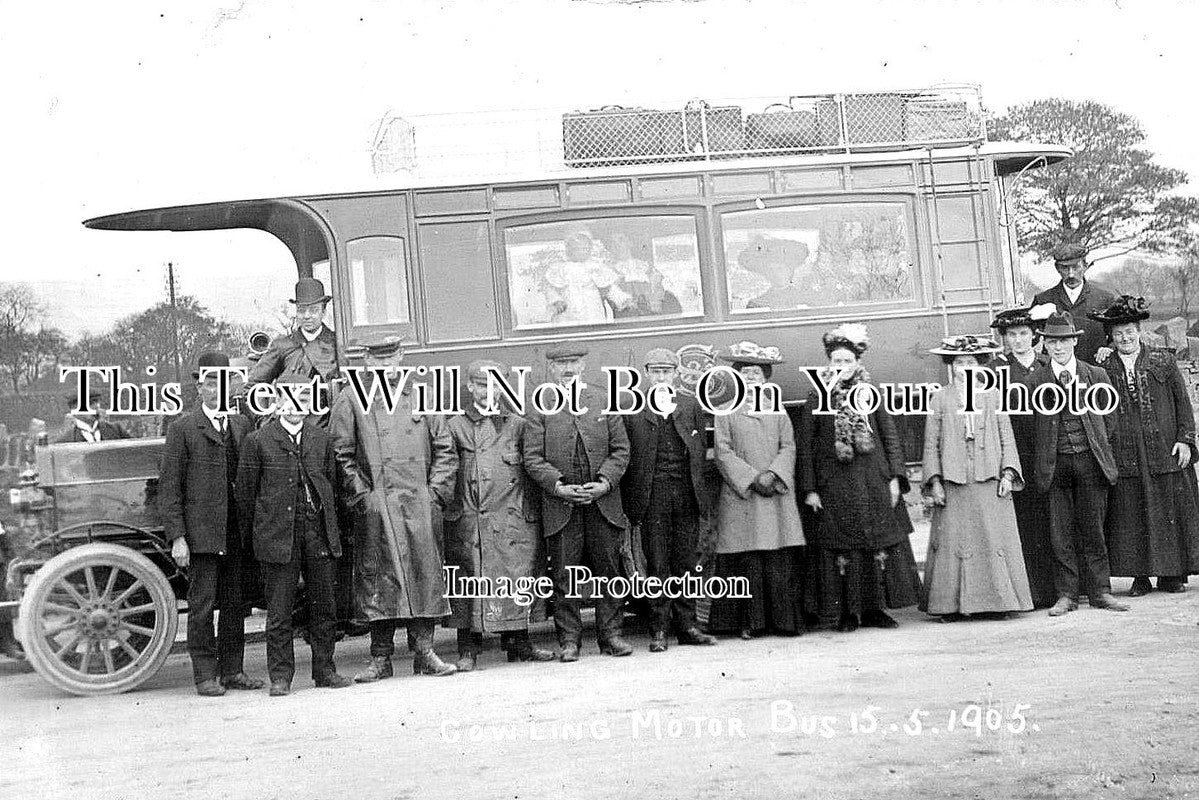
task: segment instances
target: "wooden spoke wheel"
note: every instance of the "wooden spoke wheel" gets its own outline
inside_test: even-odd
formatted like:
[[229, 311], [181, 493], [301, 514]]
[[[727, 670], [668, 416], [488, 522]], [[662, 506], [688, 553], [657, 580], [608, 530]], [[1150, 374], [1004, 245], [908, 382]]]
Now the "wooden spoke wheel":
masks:
[[158, 671], [170, 652], [179, 623], [175, 595], [164, 574], [149, 559], [127, 547], [105, 543], [92, 543], [70, 549], [49, 560], [35, 573], [22, 598], [17, 629], [30, 663], [43, 678], [58, 688], [77, 695], [115, 694], [133, 689]]

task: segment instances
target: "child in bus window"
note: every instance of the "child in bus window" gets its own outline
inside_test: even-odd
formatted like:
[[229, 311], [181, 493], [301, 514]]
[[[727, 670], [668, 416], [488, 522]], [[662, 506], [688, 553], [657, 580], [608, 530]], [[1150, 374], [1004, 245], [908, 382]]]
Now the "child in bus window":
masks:
[[566, 259], [549, 267], [545, 275], [545, 294], [551, 322], [556, 325], [602, 323], [612, 318], [608, 306], [622, 310], [632, 305], [633, 297], [620, 287], [618, 274], [597, 256], [592, 238], [587, 232], [576, 232], [567, 237], [565, 243]]
[[801, 268], [808, 258], [810, 252], [808, 246], [802, 242], [757, 236], [742, 250], [737, 263], [742, 269], [759, 274], [770, 283], [770, 287], [747, 303], [747, 308], [768, 309], [794, 308], [809, 305], [808, 289], [801, 284]]

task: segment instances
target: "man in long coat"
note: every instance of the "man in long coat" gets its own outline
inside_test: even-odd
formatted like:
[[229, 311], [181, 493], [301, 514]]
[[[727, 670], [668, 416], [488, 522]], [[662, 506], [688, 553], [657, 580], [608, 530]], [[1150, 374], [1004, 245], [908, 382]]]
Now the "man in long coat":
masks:
[[[629, 445], [624, 423], [619, 415], [604, 415], [605, 398], [602, 391], [588, 386], [579, 393], [588, 412], [578, 416], [567, 410], [549, 416], [531, 409], [524, 456], [525, 467], [542, 490], [543, 535], [548, 539], [554, 582], [554, 614], [563, 662], [574, 662], [579, 658], [582, 631], [579, 598], [569, 596], [569, 567], [587, 565], [595, 576], [615, 577], [623, 573], [622, 555], [627, 549], [628, 522], [622, 509], [620, 482], [628, 465]], [[597, 636], [601, 652], [617, 656], [630, 655], [633, 649], [621, 636], [623, 600], [601, 591], [595, 599]], [[570, 384], [583, 378], [587, 348], [570, 343], [550, 348], [546, 353], [552, 380], [569, 391]]]
[[[393, 676], [394, 633], [400, 625], [406, 625], [414, 645], [414, 673], [445, 676], [455, 671], [454, 665], [445, 663], [432, 651], [435, 622], [450, 613], [443, 570], [442, 509], [452, 501], [457, 465], [452, 439], [442, 418], [417, 414], [415, 391], [400, 391], [392, 386], [398, 398], [394, 412], [389, 414], [378, 391], [369, 411], [364, 410], [352, 390], [341, 391], [332, 411], [331, 432], [353, 519], [354, 596], [358, 616], [369, 622], [371, 634], [371, 664], [354, 678], [363, 683]], [[397, 368], [403, 356], [399, 338], [388, 337], [366, 344], [366, 367]]]
[[1067, 243], [1058, 247], [1054, 252], [1055, 267], [1061, 278], [1059, 283], [1035, 295], [1033, 306], [1049, 303], [1054, 304], [1059, 311], [1066, 311], [1070, 313], [1081, 331], [1074, 354], [1076, 358], [1089, 364], [1094, 363], [1096, 350], [1105, 344], [1106, 338], [1101, 323], [1088, 318], [1089, 313], [1106, 309], [1116, 298], [1114, 293], [1084, 278], [1089, 266], [1086, 248], [1079, 244]]
[[[641, 412], [623, 417], [630, 443], [630, 460], [621, 485], [624, 510], [631, 525], [640, 527], [648, 574], [662, 580], [694, 572], [699, 561], [698, 546], [701, 527], [712, 525], [711, 517], [719, 487], [719, 475], [713, 462], [707, 460], [707, 429], [711, 420], [692, 396], [675, 393], [675, 409], [665, 418], [652, 410], [648, 402]], [[697, 625], [694, 598], [650, 598], [652, 633], [650, 652], [664, 652], [667, 648], [667, 631], [672, 622], [681, 645], [716, 645], [716, 637], [702, 632]], [[644, 369], [651, 386], [662, 384], [673, 385], [677, 376], [678, 356], [666, 348], [655, 348], [647, 354]]]
[[[1077, 610], [1080, 591], [1084, 588], [1092, 607], [1125, 612], [1129, 607], [1115, 600], [1111, 593], [1109, 561], [1104, 538], [1109, 489], [1118, 475], [1109, 439], [1115, 424], [1115, 416], [1092, 413], [1072, 414], [1067, 406], [1056, 414], [1036, 414], [1034, 476], [1038, 490], [1049, 493], [1050, 535], [1056, 563], [1056, 587], [1058, 599], [1048, 614], [1058, 616]], [[1058, 312], [1049, 317], [1041, 333], [1051, 362], [1033, 375], [1034, 395], [1040, 385], [1055, 381], [1067, 389], [1076, 381], [1082, 387], [1110, 382], [1104, 370], [1075, 358], [1075, 343], [1082, 334], [1068, 312]]]
[[[209, 373], [201, 380], [201, 370], [206, 367], [228, 367], [230, 361], [223, 353], [206, 353], [200, 356], [195, 376], [201, 405], [180, 417], [168, 427], [160, 473], [157, 501], [166, 539], [172, 543], [172, 557], [180, 567], [188, 569], [188, 607], [187, 640], [197, 691], [201, 696], [222, 696], [227, 689], [261, 690], [263, 681], [248, 677], [243, 670], [244, 645], [243, 576], [252, 558], [243, 543], [237, 516], [234, 488], [241, 443], [250, 430], [250, 422], [239, 414], [218, 412], [219, 391], [217, 374]], [[217, 633], [213, 631], [214, 610], [220, 609]]]
[[[527, 421], [500, 404], [494, 413], [486, 413], [489, 383], [487, 367], [506, 375], [507, 369], [497, 361], [479, 360], [469, 364], [466, 371], [471, 400], [464, 415], [452, 417], [447, 424], [455, 446], [459, 465], [456, 498], [445, 514], [446, 565], [458, 567], [458, 577], [485, 577], [491, 580], [526, 581], [542, 575], [538, 496], [523, 467], [523, 450]], [[483, 633], [500, 632], [502, 645], [510, 661], [550, 661], [556, 656], [550, 651], [533, 647], [528, 632], [531, 603], [521, 604], [511, 597], [470, 598], [450, 596], [451, 616], [447, 625], [458, 629], [459, 671], [472, 671], [483, 645]]]

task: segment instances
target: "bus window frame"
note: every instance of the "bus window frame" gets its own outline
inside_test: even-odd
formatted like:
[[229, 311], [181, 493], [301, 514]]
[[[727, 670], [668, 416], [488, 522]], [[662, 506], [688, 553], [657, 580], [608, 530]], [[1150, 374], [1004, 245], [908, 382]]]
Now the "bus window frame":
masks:
[[[726, 321], [806, 319], [832, 316], [851, 308], [871, 315], [879, 312], [927, 309], [930, 295], [927, 284], [929, 277], [920, 235], [922, 223], [918, 190], [860, 192], [790, 194], [713, 204], [711, 211], [713, 235], [711, 242], [720, 262], [720, 296]], [[907, 217], [909, 242], [912, 254], [912, 277], [913, 295], [910, 299], [865, 303], [861, 302], [800, 308], [750, 311], [733, 309], [729, 289], [728, 265], [726, 260], [724, 219], [726, 214], [803, 206], [893, 203], [901, 200]]]
[[[500, 340], [520, 340], [632, 330], [663, 328], [670, 330], [720, 321], [719, 310], [713, 307], [714, 274], [711, 254], [704, 245], [705, 238], [711, 242], [708, 207], [699, 203], [683, 205], [608, 205], [496, 216], [493, 221], [493, 252], [497, 257], [493, 264], [499, 264], [501, 321]], [[517, 329], [514, 325], [514, 313], [510, 291], [510, 266], [504, 237], [507, 229], [530, 225], [627, 218], [632, 217], [690, 217], [695, 224], [696, 248], [701, 290], [703, 294], [703, 314], [625, 319], [612, 322]]]
[[[409, 234], [384, 233], [370, 233], [344, 240], [340, 244], [340, 284], [345, 287], [345, 319], [348, 330], [343, 342], [352, 344], [365, 338], [372, 338], [380, 333], [399, 335], [405, 345], [421, 345], [423, 337], [419, 323], [420, 315], [423, 311], [423, 302], [418, 309], [418, 293], [415, 286], [416, 270], [414, 266]], [[408, 302], [408, 321], [403, 323], [394, 322], [358, 324], [354, 322], [355, 310], [351, 269], [348, 248], [351, 243], [362, 240], [379, 238], [400, 240], [404, 259], [405, 286]]]
[[[500, 274], [504, 272], [497, 260], [494, 221], [489, 214], [472, 213], [414, 218], [413, 228], [415, 232], [413, 251], [418, 262], [415, 272], [419, 283], [420, 321], [420, 346], [425, 347], [455, 346], [480, 342], [498, 342], [504, 339], [505, 327], [503, 312], [507, 300], [501, 297]], [[491, 281], [494, 300], [494, 313], [497, 333], [493, 336], [470, 337], [463, 339], [438, 339], [434, 337], [428, 314], [428, 300], [425, 264], [421, 255], [422, 229], [447, 224], [459, 224], [463, 223], [485, 223], [488, 227], [489, 264], [491, 271]]]

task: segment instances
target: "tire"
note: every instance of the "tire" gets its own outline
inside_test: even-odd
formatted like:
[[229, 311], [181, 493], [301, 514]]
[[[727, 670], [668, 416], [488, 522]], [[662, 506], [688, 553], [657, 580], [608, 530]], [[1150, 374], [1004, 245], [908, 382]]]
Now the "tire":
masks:
[[66, 692], [85, 696], [122, 693], [131, 690], [155, 674], [169, 655], [179, 625], [175, 594], [162, 571], [147, 558], [127, 547], [106, 543], [92, 543], [70, 549], [49, 560], [34, 575], [22, 597], [16, 629], [31, 665], [45, 681]]

